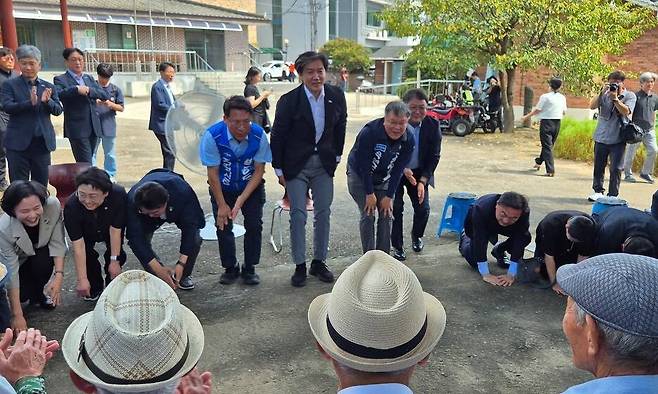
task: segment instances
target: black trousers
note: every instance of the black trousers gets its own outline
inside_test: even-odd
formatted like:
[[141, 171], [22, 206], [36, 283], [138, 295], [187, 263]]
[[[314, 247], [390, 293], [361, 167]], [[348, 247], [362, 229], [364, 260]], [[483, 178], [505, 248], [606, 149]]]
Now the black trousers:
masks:
[[[429, 193], [429, 188], [426, 184], [425, 191], [425, 198], [421, 204], [418, 200], [417, 188], [411, 184], [405, 176], [403, 176], [394, 198], [393, 211], [393, 220], [391, 232], [391, 245], [395, 248], [402, 249], [404, 244], [403, 239], [403, 223], [404, 201], [404, 194], [405, 188], [410, 200], [414, 211], [412, 229], [411, 233], [412, 239], [423, 237], [429, 217], [430, 212]], [[417, 180], [420, 178], [414, 174]]]
[[[105, 279], [103, 279], [103, 275], [101, 269], [101, 264], [99, 261], [99, 254], [94, 248], [96, 241], [84, 239], [85, 245], [87, 278], [89, 281], [91, 286], [90, 293], [93, 296], [102, 292], [105, 286], [109, 284], [111, 280], [108, 269], [111, 254], [110, 243], [109, 239], [103, 242], [106, 246], [106, 250], [104, 254], [104, 261], [103, 270], [105, 274]], [[118, 258], [119, 264], [123, 267], [127, 258], [126, 254], [122, 246]], [[123, 238], [121, 241], [123, 245]]]
[[48, 246], [36, 249], [34, 256], [30, 256], [21, 264], [19, 269], [20, 291], [20, 302], [28, 301], [35, 303], [40, 303], [45, 301], [44, 288], [53, 273], [54, 263], [54, 259], [50, 255]]
[[5, 290], [4, 285], [0, 290], [0, 329], [2, 332], [11, 326], [11, 315], [7, 293], [6, 288]]
[[558, 119], [541, 119], [540, 124], [539, 135], [542, 148], [539, 156], [535, 160], [536, 164], [540, 165], [545, 163], [547, 173], [553, 174], [555, 171], [554, 165], [553, 148], [559, 134], [561, 121]]
[[175, 156], [167, 141], [165, 134], [160, 134], [154, 132], [154, 133], [160, 144], [161, 151], [163, 158], [163, 168], [165, 168], [173, 171], [175, 163]]
[[[254, 266], [258, 264], [261, 256], [261, 248], [263, 221], [263, 208], [265, 201], [265, 188], [263, 181], [254, 191], [244, 203], [241, 209], [241, 212], [244, 218], [244, 226], [246, 231], [244, 241], [244, 266]], [[218, 227], [216, 232], [218, 239], [219, 251], [221, 262], [223, 268], [231, 268], [237, 265], [235, 238], [232, 231], [233, 227], [233, 222], [229, 219], [228, 225], [221, 231]], [[223, 192], [224, 198], [229, 207], [233, 208], [240, 193], [235, 193]], [[218, 206], [211, 192], [211, 201], [213, 213], [216, 221], [217, 219]]]
[[[472, 250], [472, 239], [466, 235], [463, 231], [460, 236], [459, 249], [460, 253], [466, 260], [470, 266], [477, 270], [477, 262]], [[513, 238], [510, 237], [498, 246], [499, 250], [506, 252], [512, 256]], [[527, 232], [522, 236], [524, 247], [530, 243], [531, 239], [531, 234]], [[496, 245], [498, 241], [498, 235], [494, 234], [489, 239], [489, 243]]]
[[[192, 274], [196, 260], [200, 251], [201, 246], [202, 242], [199, 231], [197, 231], [195, 241], [195, 247], [192, 252], [188, 256], [188, 258], [184, 268], [182, 278], [188, 277]], [[152, 239], [154, 232], [146, 233], [145, 235], [148, 243], [151, 244]], [[148, 272], [155, 275], [155, 273], [151, 270], [147, 264], [144, 268]], [[156, 255], [156, 258], [162, 265], [162, 261], [159, 256]]]
[[69, 142], [76, 162], [78, 163], [83, 162], [92, 163], [92, 159], [93, 153], [96, 149], [99, 139], [94, 133], [90, 136], [85, 138], [69, 138]]
[[621, 178], [621, 171], [619, 168], [624, 157], [626, 142], [615, 144], [606, 144], [595, 142], [594, 149], [593, 191], [599, 193], [604, 193], [605, 189], [603, 186], [604, 181], [605, 169], [608, 163], [608, 158], [610, 161], [610, 166], [609, 170], [610, 176], [608, 187], [608, 196], [618, 196]]
[[10, 181], [21, 180], [29, 181], [30, 179], [38, 182], [46, 186], [48, 185], [48, 167], [51, 162], [51, 157], [50, 152], [40, 153], [32, 153], [28, 151], [21, 151], [7, 150], [6, 153]]
[[0, 183], [6, 182], [7, 168], [6, 152], [4, 145], [4, 139], [6, 134], [6, 130], [0, 130]]

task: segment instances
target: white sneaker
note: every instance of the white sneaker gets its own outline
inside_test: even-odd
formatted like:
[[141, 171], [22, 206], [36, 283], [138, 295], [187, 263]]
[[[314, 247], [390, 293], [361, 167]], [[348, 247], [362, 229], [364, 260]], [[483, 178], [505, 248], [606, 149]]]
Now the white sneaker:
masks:
[[604, 196], [602, 193], [596, 192], [588, 197], [588, 200], [592, 202], [595, 202], [600, 198]]

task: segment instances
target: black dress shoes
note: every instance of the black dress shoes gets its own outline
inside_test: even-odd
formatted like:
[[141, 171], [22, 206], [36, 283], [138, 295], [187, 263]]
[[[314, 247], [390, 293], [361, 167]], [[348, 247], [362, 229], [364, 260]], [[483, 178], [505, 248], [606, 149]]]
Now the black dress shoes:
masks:
[[297, 287], [301, 287], [305, 286], [307, 277], [306, 266], [305, 262], [301, 264], [296, 265], [295, 271], [292, 277], [291, 278], [291, 282], [292, 286]]
[[323, 261], [319, 260], [313, 260], [310, 267], [309, 274], [317, 277], [321, 281], [328, 283], [334, 282], [334, 277], [333, 273], [329, 270], [327, 266]]
[[406, 254], [404, 250], [405, 249], [400, 249], [393, 247], [393, 252], [392, 256], [399, 261], [405, 261], [406, 259]]
[[422, 238], [417, 238], [412, 240], [412, 248], [414, 252], [419, 253], [423, 250], [424, 246], [424, 244]]

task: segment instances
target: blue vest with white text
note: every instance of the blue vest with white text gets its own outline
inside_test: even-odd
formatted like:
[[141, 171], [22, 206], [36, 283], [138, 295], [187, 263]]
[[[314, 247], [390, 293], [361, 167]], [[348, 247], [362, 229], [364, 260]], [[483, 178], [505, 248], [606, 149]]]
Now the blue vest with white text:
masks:
[[240, 157], [236, 156], [229, 144], [229, 132], [225, 122], [222, 121], [208, 128], [215, 142], [221, 157], [221, 162], [219, 166], [219, 178], [222, 190], [233, 192], [242, 192], [255, 172], [254, 158], [260, 147], [260, 143], [263, 136], [263, 129], [257, 125], [252, 124], [247, 138], [248, 147]]

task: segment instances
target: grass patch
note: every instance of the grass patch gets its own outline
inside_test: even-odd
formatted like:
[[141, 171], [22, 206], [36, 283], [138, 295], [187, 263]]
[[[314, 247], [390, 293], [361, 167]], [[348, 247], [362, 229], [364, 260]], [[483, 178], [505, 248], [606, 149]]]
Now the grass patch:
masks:
[[[589, 162], [593, 162], [594, 142], [592, 138], [597, 122], [596, 120], [576, 120], [569, 118], [564, 118], [561, 123], [561, 130], [554, 148], [554, 153], [556, 157], [566, 159]], [[641, 144], [634, 159], [633, 166], [633, 171], [637, 173], [640, 169], [646, 154], [643, 144]], [[654, 170], [654, 175], [658, 174], [658, 166]]]

